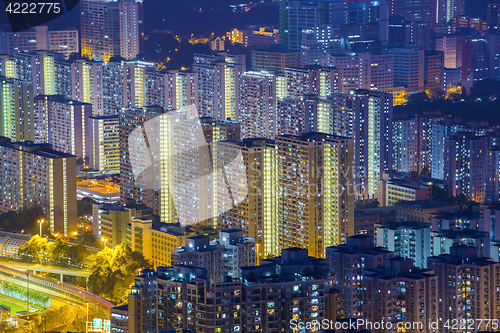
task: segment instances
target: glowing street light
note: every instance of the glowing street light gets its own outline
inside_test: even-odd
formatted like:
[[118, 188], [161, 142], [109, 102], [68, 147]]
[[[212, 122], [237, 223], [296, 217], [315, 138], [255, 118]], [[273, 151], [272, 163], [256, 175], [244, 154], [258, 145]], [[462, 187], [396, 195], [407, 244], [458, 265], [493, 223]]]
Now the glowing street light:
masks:
[[42, 237], [42, 226], [45, 221], [43, 220], [45, 219], [41, 219], [37, 221], [40, 226], [40, 237]]
[[107, 238], [102, 237], [102, 239], [101, 239], [104, 243], [104, 248], [106, 248], [106, 246]]

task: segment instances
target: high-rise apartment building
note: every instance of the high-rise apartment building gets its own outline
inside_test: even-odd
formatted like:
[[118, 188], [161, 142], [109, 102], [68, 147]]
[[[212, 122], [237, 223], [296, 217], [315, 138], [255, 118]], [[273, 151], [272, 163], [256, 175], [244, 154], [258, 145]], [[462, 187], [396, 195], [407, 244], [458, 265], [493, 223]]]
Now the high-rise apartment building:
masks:
[[431, 0], [414, 1], [412, 0], [393, 0], [390, 7], [391, 15], [398, 16], [403, 16], [406, 21], [423, 21], [428, 23], [431, 30], [434, 30], [434, 26], [436, 22], [436, 5], [437, 3]]
[[37, 26], [35, 28], [20, 32], [8, 32], [0, 33], [0, 54], [7, 54], [12, 56], [17, 52], [48, 51], [58, 53], [62, 53], [67, 60], [72, 53], [78, 53], [79, 49], [78, 30], [74, 29], [67, 29], [63, 30], [49, 31], [47, 26]]
[[0, 76], [0, 134], [15, 141], [32, 141], [34, 138], [34, 122], [33, 93], [33, 86], [26, 81], [3, 77]]
[[405, 87], [407, 92], [420, 92], [424, 90], [424, 50], [416, 47], [409, 47], [405, 48], [395, 48], [390, 51], [393, 55], [393, 78], [395, 87]]
[[[362, 300], [363, 318], [367, 322], [363, 327], [368, 330], [377, 333], [387, 332], [386, 328], [377, 327], [373, 324], [384, 318], [391, 321], [393, 327], [406, 327], [406, 332], [417, 333], [417, 332], [430, 333], [441, 332], [435, 325], [429, 325], [429, 322], [435, 322], [439, 316], [433, 311], [428, 310], [437, 307], [439, 302], [436, 291], [438, 290], [438, 278], [431, 270], [415, 268], [411, 260], [398, 257], [385, 260], [385, 265], [381, 267], [365, 270], [362, 277], [363, 283]], [[407, 327], [406, 323], [411, 323]]]
[[277, 168], [278, 190], [277, 208], [278, 214], [277, 238], [280, 250], [290, 247], [308, 248], [310, 254], [317, 257], [325, 257], [325, 247], [345, 243], [346, 238], [354, 233], [352, 221], [354, 212], [353, 181], [352, 172], [348, 171], [353, 164], [353, 139], [319, 133], [309, 133], [301, 136], [284, 135], [276, 137], [276, 144], [278, 164]]
[[363, 270], [372, 269], [380, 266], [384, 266], [385, 260], [394, 257], [394, 253], [384, 248], [373, 246], [373, 238], [366, 235], [354, 235], [346, 238], [346, 244], [342, 244], [326, 248], [326, 258], [330, 263], [332, 272], [335, 272], [335, 281], [338, 287], [344, 296], [344, 315], [348, 318], [359, 318], [363, 316], [362, 307], [362, 291], [363, 289], [362, 282]]
[[442, 23], [447, 24], [454, 18], [458, 17], [464, 14], [465, 10], [465, 0], [437, 0], [435, 6], [435, 23], [440, 24]]
[[165, 267], [172, 266], [172, 253], [180, 247], [186, 245], [186, 239], [195, 234], [187, 227], [179, 227], [174, 224], [169, 224], [157, 221], [157, 216], [149, 216], [145, 217], [133, 217], [127, 227], [127, 244], [134, 250], [142, 252], [145, 258], [151, 262], [154, 267]]
[[[244, 140], [240, 142], [232, 141], [220, 141], [217, 146], [217, 170], [224, 168], [226, 177], [218, 177], [216, 191], [223, 193], [227, 192], [227, 177], [233, 179], [242, 178], [239, 164], [231, 165], [232, 160], [241, 153], [246, 176], [246, 183], [232, 187], [232, 196], [226, 195], [219, 195], [217, 199], [217, 207], [227, 207], [227, 209], [219, 214], [213, 226], [219, 230], [236, 229], [242, 230], [246, 236], [254, 239], [257, 252], [257, 265], [260, 259], [279, 254], [279, 248], [277, 238], [277, 212], [276, 208], [277, 196], [277, 155], [275, 142], [270, 140], [253, 138]], [[233, 203], [235, 198], [244, 198], [240, 203]]]
[[[436, 314], [441, 323], [450, 320], [462, 320], [492, 319], [500, 317], [500, 294], [497, 290], [497, 286], [500, 285], [500, 264], [489, 258], [480, 257], [476, 248], [462, 245], [450, 248], [450, 254], [444, 254], [428, 259], [428, 268], [433, 270], [437, 277], [437, 286], [436, 290], [437, 296], [441, 301], [437, 304]], [[451, 332], [450, 328], [443, 328], [442, 332]], [[483, 324], [482, 330], [486, 329]]]
[[[240, 282], [229, 278], [220, 283], [210, 284], [206, 271], [201, 267], [186, 265], [176, 265], [170, 268], [159, 268], [156, 276], [157, 296], [158, 301], [156, 315], [157, 330], [170, 330], [179, 328], [212, 333], [221, 332], [236, 332], [240, 331], [277, 333], [290, 330], [290, 324], [294, 318], [298, 323], [314, 317], [320, 322], [325, 318], [337, 320], [329, 314], [338, 312], [330, 307], [336, 303], [331, 299], [340, 295], [333, 283], [333, 277], [329, 275], [328, 263], [324, 260], [308, 257], [307, 250], [292, 248], [282, 251], [281, 257], [268, 259], [259, 266], [240, 267], [242, 277]], [[190, 318], [206, 318], [206, 320], [190, 320]], [[129, 316], [133, 316], [129, 305]]]
[[431, 161], [429, 157], [429, 144], [430, 138], [429, 121], [426, 116], [404, 117], [399, 116], [393, 122], [393, 158], [395, 170], [406, 172], [411, 172], [415, 171], [419, 173], [424, 169], [431, 170]]
[[500, 146], [492, 146], [486, 150], [486, 158], [485, 163], [486, 173], [485, 178], [486, 182], [485, 197], [485, 201], [489, 203], [496, 203], [500, 201]]
[[38, 205], [42, 207], [50, 225], [51, 233], [60, 233], [67, 237], [77, 231], [76, 184], [76, 156], [52, 150], [51, 144], [35, 144], [31, 141], [13, 142], [8, 138], [0, 137], [0, 183], [1, 190], [0, 211], [4, 212], [28, 208]]
[[109, 116], [97, 116], [88, 118], [88, 133], [86, 136], [86, 148], [88, 153], [89, 165], [92, 169], [97, 170], [102, 174], [117, 174], [120, 170], [120, 146], [119, 142], [120, 117], [117, 115], [111, 115]]
[[194, 105], [198, 107], [198, 73], [173, 70], [165, 71], [158, 71], [150, 67], [144, 73], [144, 105], [155, 105], [177, 109]]
[[[147, 157], [149, 153], [146, 146], [142, 150], [136, 149], [130, 153], [129, 138], [133, 131], [137, 128], [141, 128], [145, 131], [144, 127], [146, 122], [154, 118], [159, 116], [165, 112], [164, 108], [158, 107], [145, 108], [141, 109], [122, 109], [120, 113], [119, 141], [121, 162], [120, 163], [120, 195], [122, 203], [126, 203], [127, 199], [133, 199], [138, 203], [153, 208], [155, 214], [159, 214], [159, 199], [158, 186], [153, 186], [153, 172], [144, 170], [141, 174], [134, 175], [132, 164], [134, 159], [140, 163], [145, 163], [148, 159]], [[152, 168], [157, 168], [157, 157], [155, 157]]]
[[311, 1], [295, 0], [280, 0], [280, 42], [292, 50], [301, 50], [302, 31], [305, 29], [310, 29], [322, 24], [331, 24], [335, 27], [340, 27], [343, 23], [348, 25], [347, 2], [340, 1], [320, 0]]
[[436, 51], [425, 51], [424, 56], [424, 83], [426, 91], [439, 91], [443, 90], [444, 80], [444, 56], [442, 52]]
[[304, 29], [302, 33], [300, 61], [300, 67], [303, 68], [309, 65], [319, 65], [323, 64], [325, 56], [329, 54], [341, 54], [343, 45], [342, 46], [341, 32], [339, 27], [335, 28], [328, 24], [322, 24], [309, 29]]
[[51, 95], [55, 94], [55, 86], [54, 65], [55, 61], [64, 59], [64, 55], [45, 51], [36, 51], [31, 52], [16, 52], [12, 57], [16, 64], [16, 78], [27, 81], [33, 85], [33, 96], [42, 95]]
[[450, 195], [456, 196], [463, 193], [470, 201], [483, 202], [485, 198], [486, 168], [485, 162], [486, 156], [486, 138], [483, 136], [477, 136], [473, 133], [457, 133], [455, 136], [451, 136], [444, 139], [444, 176]]
[[234, 120], [236, 116], [236, 110], [239, 104], [239, 98], [240, 75], [245, 72], [245, 55], [234, 55], [223, 53], [211, 54], [213, 55], [197, 54], [194, 55], [193, 71], [198, 74], [198, 106], [200, 115], [224, 119], [230, 118]]
[[274, 139], [276, 132], [276, 126], [277, 114], [276, 105], [277, 101], [276, 92], [276, 76], [269, 73], [246, 72], [241, 75], [239, 91], [240, 97], [240, 102], [236, 114], [236, 120], [240, 122], [241, 126], [241, 132], [242, 138], [256, 138], [260, 137]]
[[79, 53], [79, 35], [77, 29], [64, 29], [66, 30], [50, 31], [48, 33], [48, 51], [56, 53], [63, 53], [67, 60], [71, 55], [75, 53]]
[[361, 90], [353, 90], [348, 93], [332, 93], [332, 99], [334, 114], [334, 133], [353, 138], [354, 150], [354, 163], [349, 171], [355, 174], [355, 198], [373, 198], [377, 193], [377, 183], [380, 178], [382, 171], [392, 169], [393, 164], [392, 149], [392, 128], [393, 108], [392, 95], [375, 91]]
[[40, 95], [34, 98], [35, 105], [34, 128], [35, 132], [34, 139], [34, 143], [48, 143], [52, 144], [54, 150], [69, 154], [75, 155], [80, 158], [84, 158], [90, 156], [90, 147], [86, 147], [87, 139], [86, 137], [90, 134], [88, 126], [88, 118], [92, 116], [92, 104], [65, 99], [62, 95]]
[[333, 66], [339, 69], [339, 89], [343, 92], [347, 92], [353, 89], [366, 89], [383, 91], [385, 89], [391, 89], [394, 85], [393, 61], [394, 55], [390, 53], [349, 52], [344, 54], [330, 54], [325, 57], [324, 65], [329, 66]]
[[81, 2], [81, 46], [82, 56], [91, 59], [108, 62], [111, 57], [120, 56], [127, 60], [134, 59], [140, 52], [140, 47], [143, 30], [143, 16], [142, 1], [132, 0], [122, 0], [118, 1], [104, 0], [86, 0]]

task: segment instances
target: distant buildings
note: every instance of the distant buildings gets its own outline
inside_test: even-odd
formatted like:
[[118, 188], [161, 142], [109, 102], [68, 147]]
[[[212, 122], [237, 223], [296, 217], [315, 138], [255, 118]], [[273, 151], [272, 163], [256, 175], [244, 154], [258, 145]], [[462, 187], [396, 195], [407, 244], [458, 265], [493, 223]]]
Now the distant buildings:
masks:
[[99, 61], [107, 61], [111, 58], [119, 56], [127, 60], [134, 59], [140, 52], [141, 37], [143, 39], [143, 16], [142, 1], [130, 0], [113, 1], [103, 0], [86, 0], [81, 2], [81, 46], [82, 56]]
[[11, 57], [16, 52], [49, 51], [63, 54], [67, 60], [72, 53], [79, 53], [79, 39], [78, 30], [74, 29], [57, 30], [57, 31], [48, 30], [48, 26], [37, 26], [35, 28], [21, 32], [14, 33], [10, 32], [0, 32], [0, 54], [9, 54]]
[[300, 54], [298, 51], [286, 49], [283, 45], [271, 45], [268, 49], [256, 50], [251, 50], [251, 67], [253, 71], [274, 71], [283, 73], [285, 70], [285, 68], [294, 68], [299, 67], [300, 60]]
[[458, 207], [453, 205], [437, 202], [430, 200], [420, 200], [416, 201], [400, 201], [395, 204], [397, 214], [395, 218], [405, 221], [415, 221], [425, 223], [430, 223], [431, 214], [443, 212], [457, 211]]

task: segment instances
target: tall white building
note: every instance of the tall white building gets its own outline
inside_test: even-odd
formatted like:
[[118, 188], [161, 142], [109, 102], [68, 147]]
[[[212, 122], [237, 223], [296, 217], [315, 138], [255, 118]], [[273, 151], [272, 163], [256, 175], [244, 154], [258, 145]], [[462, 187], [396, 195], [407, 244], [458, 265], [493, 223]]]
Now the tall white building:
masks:
[[34, 126], [35, 130], [34, 143], [48, 143], [52, 144], [54, 150], [73, 155], [82, 158], [88, 157], [90, 152], [86, 146], [86, 136], [89, 135], [88, 118], [92, 116], [92, 104], [66, 99], [59, 95], [40, 95], [34, 98], [35, 106]]
[[141, 15], [142, 7], [142, 0], [120, 0], [119, 3], [120, 17], [119, 21], [120, 35], [120, 56], [125, 59], [128, 60], [134, 59], [140, 52], [140, 39], [143, 37], [139, 28], [142, 19]]
[[108, 116], [96, 116], [88, 118], [88, 134], [86, 137], [86, 144], [89, 160], [89, 164], [94, 170], [98, 170], [102, 174], [117, 174], [120, 170], [120, 158], [119, 135], [119, 115], [110, 115]]
[[392, 148], [392, 133], [393, 103], [391, 94], [365, 90], [353, 90], [347, 93], [333, 93], [331, 97], [333, 105], [334, 126], [333, 130], [336, 135], [341, 135], [354, 138], [354, 159], [355, 191], [356, 198], [373, 198], [377, 193], [377, 185], [382, 171], [392, 169], [393, 165]]
[[486, 159], [485, 163], [486, 171], [486, 184], [485, 201], [491, 203], [495, 203], [500, 201], [500, 146], [493, 146], [486, 150]]
[[34, 137], [34, 123], [33, 92], [32, 85], [25, 81], [10, 78], [0, 77], [0, 135], [7, 137], [15, 141], [33, 141]]

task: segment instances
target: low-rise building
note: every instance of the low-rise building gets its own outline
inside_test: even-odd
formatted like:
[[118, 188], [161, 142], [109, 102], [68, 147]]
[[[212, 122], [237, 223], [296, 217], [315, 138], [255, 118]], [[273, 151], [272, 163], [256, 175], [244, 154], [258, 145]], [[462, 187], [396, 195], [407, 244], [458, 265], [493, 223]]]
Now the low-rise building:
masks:
[[401, 219], [405, 221], [415, 221], [419, 222], [430, 223], [430, 214], [432, 213], [445, 212], [458, 211], [458, 206], [442, 203], [430, 200], [417, 200], [415, 201], [400, 201], [395, 204], [396, 210], [396, 218]]
[[194, 234], [188, 226], [182, 227], [176, 224], [170, 224], [159, 222], [157, 216], [142, 217], [132, 218], [127, 227], [127, 243], [133, 250], [140, 251], [144, 256], [148, 260], [152, 263], [153, 267], [167, 266], [171, 266], [171, 256], [174, 251], [180, 247], [186, 245], [186, 239]]
[[431, 231], [430, 224], [419, 222], [411, 221], [407, 222], [386, 222], [375, 225], [376, 233], [376, 246], [387, 248], [390, 251], [394, 252], [395, 256], [402, 257], [406, 259], [412, 259], [416, 267], [425, 268], [427, 263], [427, 258], [431, 256]]
[[405, 177], [399, 177], [395, 174], [390, 174], [384, 171], [381, 176], [382, 176], [377, 185], [377, 198], [381, 207], [391, 206], [400, 201], [432, 200], [432, 186], [420, 185], [420, 178], [417, 172], [411, 172]]
[[490, 257], [491, 253], [491, 241], [488, 233], [476, 230], [463, 229], [465, 230], [442, 230], [439, 232], [431, 232], [432, 254], [434, 257], [443, 254], [449, 254], [451, 247], [461, 245], [477, 247], [479, 256], [486, 257]]
[[186, 238], [186, 245], [172, 252], [172, 264], [179, 264], [199, 266], [207, 269], [208, 277], [212, 283], [223, 282], [226, 276], [233, 278], [240, 278], [239, 266], [254, 266], [256, 263], [256, 252], [254, 240], [244, 236], [243, 230], [232, 230], [220, 231], [218, 239], [210, 242], [208, 236], [198, 236]]

